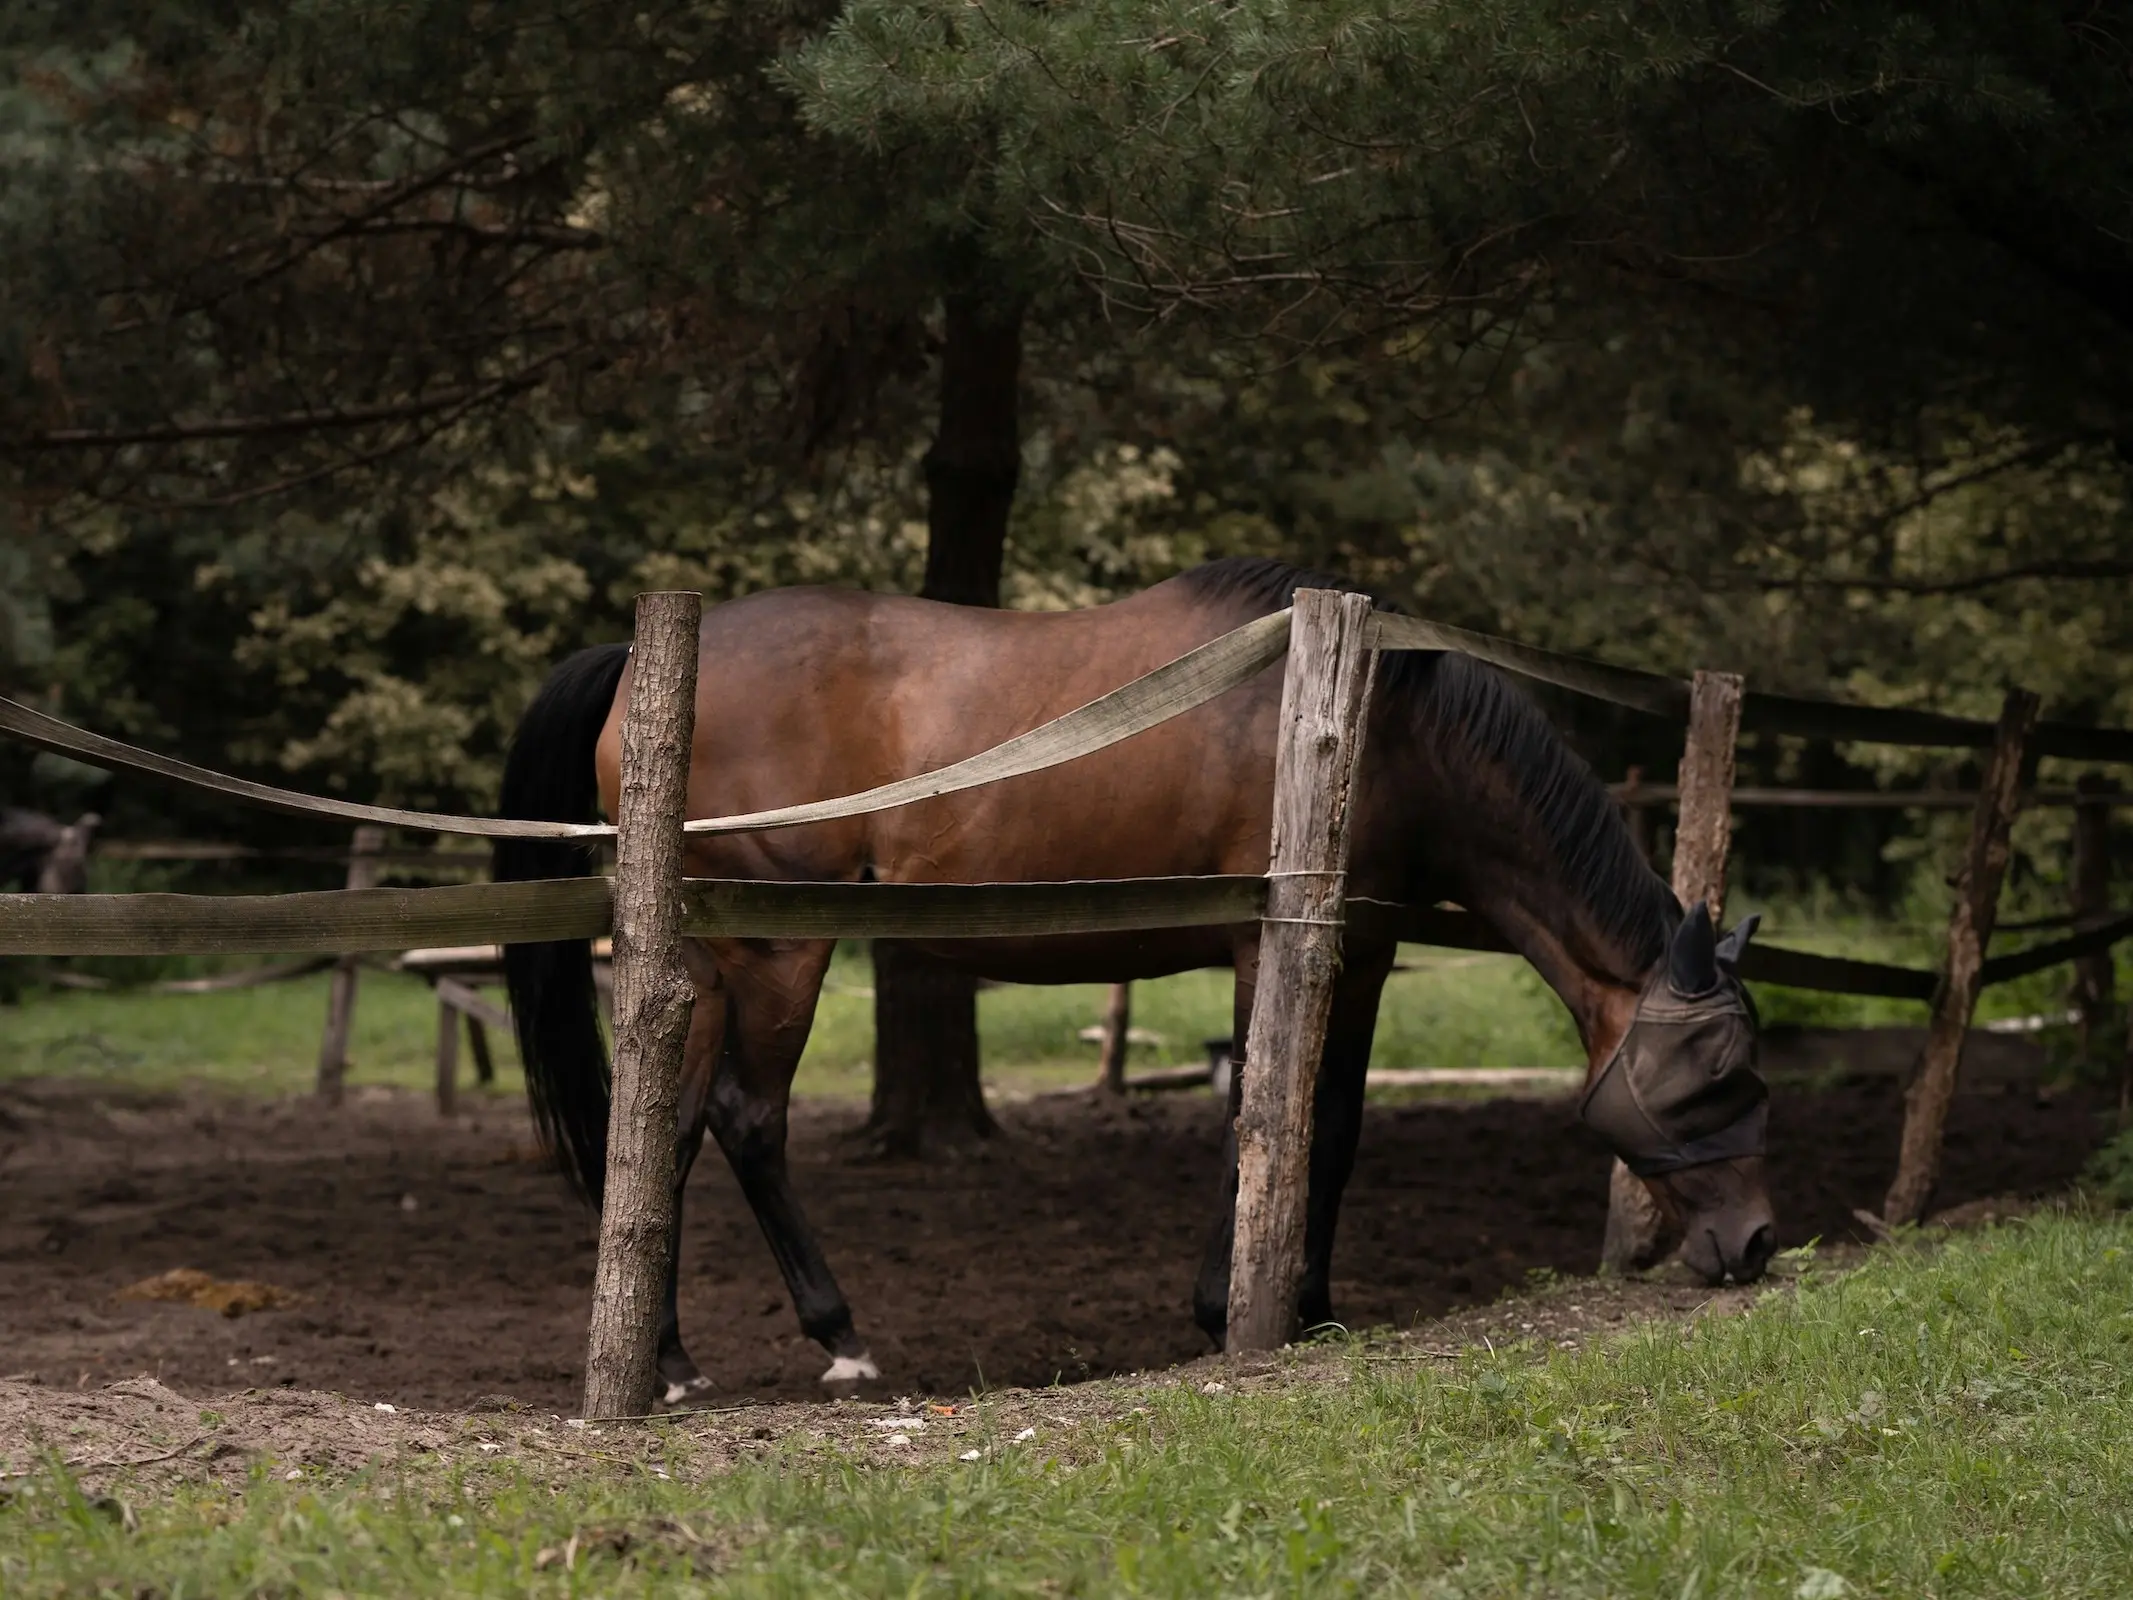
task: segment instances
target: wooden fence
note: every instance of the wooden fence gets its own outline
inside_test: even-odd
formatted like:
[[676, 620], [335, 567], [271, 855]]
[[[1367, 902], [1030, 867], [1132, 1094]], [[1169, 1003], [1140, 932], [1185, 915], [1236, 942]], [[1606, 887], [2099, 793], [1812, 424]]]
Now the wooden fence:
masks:
[[[682, 820], [682, 777], [692, 727], [697, 595], [640, 596], [632, 693], [624, 724], [622, 802], [615, 826], [454, 817], [322, 799], [230, 777], [125, 746], [0, 699], [0, 732], [104, 766], [120, 766], [266, 808], [365, 824], [477, 836], [616, 840], [615, 878], [396, 889], [355, 880], [380, 852], [355, 849], [347, 889], [266, 897], [0, 895], [0, 954], [374, 951], [612, 936], [616, 1052], [607, 1195], [588, 1348], [586, 1414], [637, 1415], [649, 1409], [658, 1281], [671, 1228], [672, 1127], [688, 992], [677, 963], [680, 937], [979, 937], [1261, 922], [1261, 967], [1239, 1125], [1240, 1183], [1230, 1319], [1232, 1349], [1270, 1348], [1292, 1336], [1312, 1104], [1323, 1022], [1346, 925], [1390, 917], [1400, 938], [1477, 949], [1504, 948], [1490, 930], [1456, 910], [1351, 904], [1345, 899], [1346, 790], [1360, 752], [1375, 649], [1460, 650], [1530, 678], [1690, 723], [1678, 795], [1691, 851], [1677, 850], [1677, 893], [1721, 898], [1734, 742], [1743, 727], [1990, 750], [1986, 784], [1975, 801], [1972, 852], [1943, 970], [1936, 974], [1753, 946], [1745, 976], [1856, 993], [1931, 990], [1935, 1029], [1907, 1111], [1904, 1161], [1883, 1213], [1893, 1223], [1930, 1172], [1962, 1030], [1981, 984], [2108, 946], [2133, 931], [2133, 919], [2113, 919], [2038, 951], [1984, 960], [2022, 756], [2029, 751], [2133, 762], [2133, 734], [2037, 723], [2034, 700], [2016, 693], [1998, 724], [1744, 693], [1739, 679], [1704, 673], [1688, 684], [1378, 612], [1361, 595], [1300, 590], [1292, 610], [1254, 621], [1078, 710], [960, 763], [855, 796], [730, 818]], [[1233, 688], [1287, 654], [1275, 774], [1275, 824], [1267, 876], [977, 885], [809, 884], [683, 880], [682, 836], [792, 826], [896, 806], [1059, 764], [1131, 736]]]
[[[1906, 1086], [1906, 1110], [1897, 1169], [1879, 1214], [1860, 1213], [1878, 1231], [1919, 1220], [1938, 1177], [1944, 1127], [1976, 1001], [1984, 987], [2073, 959], [2077, 964], [2103, 958], [2103, 978], [2090, 965], [2082, 1014], [2085, 1033], [2108, 997], [2108, 950], [2133, 931], [2133, 919], [2108, 913], [2105, 807], [2120, 798], [2095, 774], [2074, 790], [2024, 795], [2020, 775], [2037, 738], [2039, 701], [2025, 690], [2011, 689], [1992, 735], [1979, 790], [1972, 794], [1842, 796], [1842, 800], [1968, 808], [1972, 814], [1971, 841], [1956, 875], [1945, 956], [1936, 973], [1858, 962], [1847, 973], [1801, 971], [1794, 952], [1767, 950], [1745, 966], [1749, 975], [1814, 988], [1925, 1000], [1929, 1006], [1926, 1040]], [[1684, 904], [1703, 897], [1717, 917], [1722, 907], [1730, 812], [1745, 796], [1731, 782], [1744, 698], [1740, 678], [1699, 672], [1695, 680], [1686, 746], [1678, 784], [1667, 790], [1632, 780], [1617, 790], [1640, 842], [1650, 837], [1639, 808], [1653, 800], [1672, 797], [1680, 805], [1672, 885]], [[2014, 818], [2023, 805], [2040, 801], [2084, 807], [2077, 826], [2076, 903], [2068, 920], [2078, 931], [2066, 940], [1990, 961], [1984, 953], [1994, 929]], [[1612, 1169], [1603, 1265], [1620, 1270], [1651, 1263], [1675, 1243], [1644, 1188], [1618, 1160]], [[1829, 791], [1747, 791], [1761, 803], [1832, 805], [1842, 801]], [[2121, 1074], [2133, 1086], [2133, 1036]]]

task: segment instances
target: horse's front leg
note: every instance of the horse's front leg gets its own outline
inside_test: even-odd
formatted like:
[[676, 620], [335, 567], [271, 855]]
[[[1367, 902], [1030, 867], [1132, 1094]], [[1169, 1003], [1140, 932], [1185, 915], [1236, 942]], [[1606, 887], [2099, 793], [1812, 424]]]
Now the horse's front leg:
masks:
[[1238, 1181], [1237, 1120], [1241, 1110], [1250, 1017], [1253, 1006], [1257, 966], [1258, 942], [1256, 929], [1238, 943], [1234, 958], [1233, 1019], [1230, 1080], [1223, 1125], [1222, 1184], [1216, 1220], [1208, 1239], [1194, 1287], [1194, 1320], [1219, 1351], [1225, 1343]]
[[1396, 952], [1390, 948], [1353, 957], [1337, 982], [1316, 1087], [1305, 1228], [1305, 1259], [1298, 1300], [1299, 1326], [1306, 1331], [1331, 1322], [1330, 1269], [1340, 1206], [1352, 1172], [1363, 1120], [1367, 1074], [1382, 988]]
[[[1298, 1293], [1299, 1323], [1306, 1329], [1330, 1321], [1330, 1263], [1341, 1198], [1352, 1168], [1361, 1128], [1365, 1083], [1379, 999], [1396, 951], [1391, 947], [1362, 955], [1344, 969], [1336, 986], [1314, 1097], [1312, 1144], [1309, 1169], [1303, 1274]], [[1237, 1149], [1235, 1131], [1249, 1055], [1247, 1036], [1256, 978], [1257, 942], [1239, 949], [1233, 1035], [1235, 1056], [1224, 1136], [1224, 1171], [1221, 1204], [1195, 1286], [1195, 1321], [1219, 1348], [1225, 1341], [1237, 1198]]]
[[707, 1121], [758, 1221], [791, 1294], [803, 1330], [833, 1358], [821, 1381], [840, 1391], [879, 1375], [790, 1182], [786, 1151], [790, 1090], [833, 948], [829, 941], [719, 941], [716, 947], [727, 996], [728, 1044], [711, 1087]]

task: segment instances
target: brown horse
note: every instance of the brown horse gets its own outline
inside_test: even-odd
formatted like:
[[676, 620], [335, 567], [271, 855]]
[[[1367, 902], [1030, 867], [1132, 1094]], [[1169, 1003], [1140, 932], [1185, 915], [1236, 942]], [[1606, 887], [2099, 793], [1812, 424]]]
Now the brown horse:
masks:
[[[1683, 910], [1638, 854], [1610, 797], [1536, 709], [1495, 673], [1458, 654], [1383, 654], [1351, 810], [1351, 894], [1423, 905], [1454, 899], [1494, 925], [1534, 966], [1572, 1011], [1608, 1111], [1593, 1116], [1687, 1233], [1687, 1259], [1711, 1280], [1758, 1276], [1773, 1249], [1751, 1031], [1730, 966], [1744, 933], [1717, 947], [1707, 915]], [[1065, 614], [1014, 613], [823, 589], [770, 591], [713, 608], [703, 619], [688, 815], [706, 818], [851, 793], [963, 759], [1088, 701], [1288, 601], [1296, 587], [1346, 587], [1266, 560], [1220, 560], [1109, 606]], [[691, 876], [803, 881], [965, 882], [1262, 873], [1267, 867], [1279, 672], [1267, 672], [1194, 711], [1065, 766], [869, 816], [753, 835], [691, 836], [684, 859]], [[684, 1063], [679, 1166], [684, 1180], [707, 1127], [724, 1151], [784, 1274], [804, 1330], [832, 1355], [829, 1384], [878, 1375], [793, 1190], [785, 1160], [788, 1097], [833, 949], [827, 940], [685, 940], [697, 1000]], [[513, 946], [506, 958], [532, 1102], [567, 1168], [596, 1200], [603, 1176], [609, 1091], [585, 945]], [[556, 670], [521, 722], [505, 772], [504, 813], [569, 821], [615, 810], [627, 650], [586, 650]], [[1310, 1169], [1303, 1324], [1325, 1322], [1336, 1213], [1357, 1145], [1376, 1009], [1396, 946], [1383, 934], [1349, 939], [1326, 1040]], [[1248, 926], [937, 942], [930, 953], [993, 980], [1045, 983], [1146, 979], [1216, 964], [1235, 968], [1235, 1037], [1246, 1039], [1260, 930]], [[1194, 1292], [1196, 1320], [1219, 1344], [1224, 1330], [1235, 1192], [1233, 1141], [1225, 1198]], [[582, 847], [510, 842], [498, 846], [498, 878], [556, 877], [587, 868]], [[659, 1366], [670, 1403], [706, 1384], [679, 1339], [671, 1274]]]

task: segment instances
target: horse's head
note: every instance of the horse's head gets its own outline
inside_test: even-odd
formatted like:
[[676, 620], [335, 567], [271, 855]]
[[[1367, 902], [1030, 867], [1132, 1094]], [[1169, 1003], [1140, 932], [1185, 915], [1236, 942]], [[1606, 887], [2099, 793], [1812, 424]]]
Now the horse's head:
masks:
[[1756, 1016], [1735, 969], [1758, 920], [1752, 916], [1718, 940], [1707, 906], [1700, 902], [1683, 917], [1667, 953], [1641, 992], [1634, 1018], [1616, 1049], [1592, 1076], [1581, 1105], [1582, 1118], [1610, 1144], [1684, 1234], [1683, 1259], [1709, 1282], [1753, 1280], [1762, 1274], [1775, 1249], [1774, 1218], [1765, 1183], [1764, 1162], [1768, 1090], [1757, 1069]]

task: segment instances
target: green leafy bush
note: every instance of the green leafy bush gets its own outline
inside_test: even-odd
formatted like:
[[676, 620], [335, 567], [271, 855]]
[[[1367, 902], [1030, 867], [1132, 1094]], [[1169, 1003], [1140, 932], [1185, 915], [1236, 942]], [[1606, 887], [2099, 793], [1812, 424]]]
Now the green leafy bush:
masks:
[[2126, 1128], [2094, 1155], [2084, 1169], [2083, 1180], [2092, 1193], [2118, 1207], [2133, 1209], [2133, 1128]]

